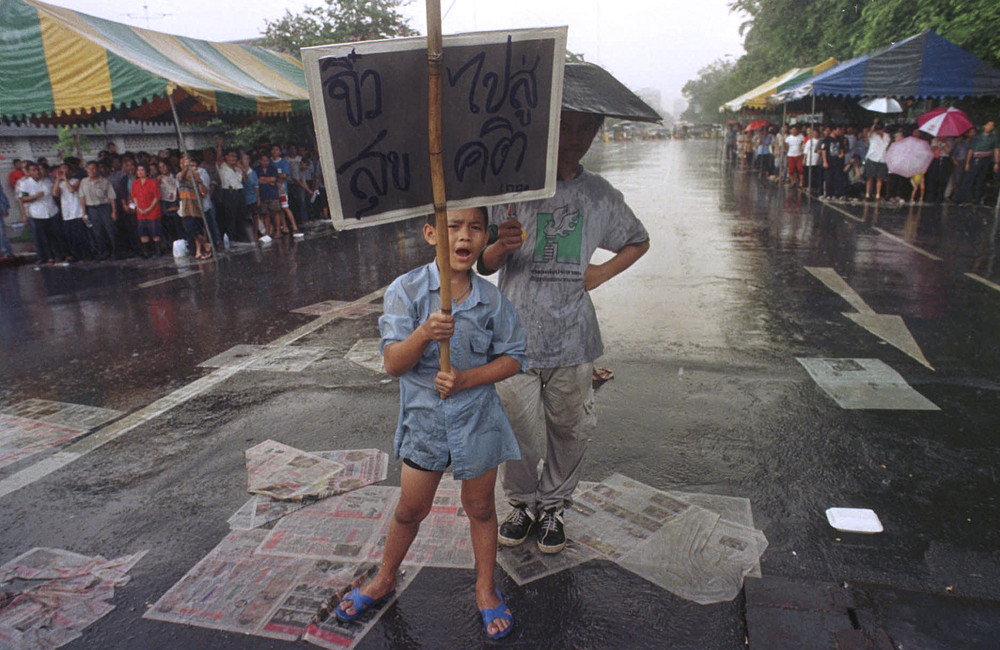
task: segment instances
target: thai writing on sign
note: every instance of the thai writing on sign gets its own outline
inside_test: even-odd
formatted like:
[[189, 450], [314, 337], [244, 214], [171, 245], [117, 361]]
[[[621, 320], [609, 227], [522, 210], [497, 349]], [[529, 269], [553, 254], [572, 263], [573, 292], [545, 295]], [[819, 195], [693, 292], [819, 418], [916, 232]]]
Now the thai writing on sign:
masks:
[[[428, 149], [428, 82], [426, 40], [419, 38], [319, 47], [303, 51], [328, 194], [336, 225], [347, 228], [428, 213], [433, 210]], [[554, 167], [560, 93], [564, 52], [565, 28], [463, 35], [445, 38], [442, 74], [442, 149], [448, 205], [457, 207], [538, 198], [554, 193]]]

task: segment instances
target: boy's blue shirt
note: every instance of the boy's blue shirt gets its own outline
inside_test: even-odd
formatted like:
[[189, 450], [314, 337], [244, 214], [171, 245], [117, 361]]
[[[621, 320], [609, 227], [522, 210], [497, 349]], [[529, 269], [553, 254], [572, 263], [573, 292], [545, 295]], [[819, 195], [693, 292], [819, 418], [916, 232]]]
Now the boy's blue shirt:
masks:
[[[400, 411], [394, 446], [397, 458], [407, 458], [427, 470], [444, 471], [450, 455], [455, 478], [461, 480], [474, 478], [506, 461], [520, 458], [519, 448], [493, 384], [466, 389], [442, 401], [433, 382], [439, 369], [439, 342], [431, 341], [414, 367], [400, 377]], [[471, 294], [461, 303], [452, 307], [456, 330], [450, 341], [450, 360], [455, 369], [464, 370], [484, 365], [501, 356], [510, 356], [524, 366], [525, 339], [516, 310], [495, 286], [473, 273]], [[432, 313], [440, 309], [440, 278], [436, 263], [432, 262], [395, 279], [387, 290], [384, 299], [384, 313], [379, 321], [382, 351], [389, 344], [404, 340]]]

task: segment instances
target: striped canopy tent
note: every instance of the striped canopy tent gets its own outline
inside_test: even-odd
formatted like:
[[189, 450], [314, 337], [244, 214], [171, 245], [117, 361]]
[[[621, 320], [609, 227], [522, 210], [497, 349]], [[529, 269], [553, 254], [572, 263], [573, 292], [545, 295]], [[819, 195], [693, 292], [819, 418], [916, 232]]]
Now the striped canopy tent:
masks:
[[1000, 96], [1000, 72], [967, 51], [931, 30], [926, 30], [883, 49], [845, 61], [775, 95], [774, 101], [784, 103], [812, 96], [923, 98], [935, 99]]
[[0, 120], [68, 123], [116, 118], [149, 121], [171, 121], [171, 99], [184, 121], [197, 121], [215, 114], [277, 115], [308, 111], [308, 95], [301, 63], [292, 57], [255, 46], [203, 41], [129, 26], [32, 0], [0, 0]]
[[[801, 69], [799, 73], [779, 84], [775, 89], [775, 94], [779, 93], [790, 87], [796, 86], [820, 73], [826, 71], [834, 66], [839, 62], [833, 56], [814, 66]], [[768, 97], [768, 101], [773, 100], [774, 95]]]
[[745, 109], [761, 109], [766, 108], [766, 99], [774, 93], [777, 86], [798, 74], [803, 69], [799, 68], [793, 68], [783, 74], [771, 78], [753, 89], [722, 105], [720, 111], [738, 112]]

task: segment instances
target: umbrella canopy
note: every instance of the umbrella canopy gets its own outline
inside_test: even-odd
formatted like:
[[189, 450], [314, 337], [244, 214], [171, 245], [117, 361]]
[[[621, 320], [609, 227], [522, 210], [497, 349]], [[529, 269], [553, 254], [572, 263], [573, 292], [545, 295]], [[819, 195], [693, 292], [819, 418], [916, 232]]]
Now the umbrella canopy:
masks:
[[962, 110], [952, 107], [940, 107], [921, 115], [917, 119], [919, 130], [934, 136], [945, 137], [962, 135], [974, 126], [967, 116]]
[[292, 57], [247, 44], [209, 42], [133, 27], [32, 0], [0, 0], [0, 120], [41, 119], [52, 122], [74, 122], [112, 117], [153, 121], [172, 120], [168, 92], [186, 119], [218, 113], [283, 114], [308, 111], [308, 97], [302, 65]]
[[561, 110], [602, 115], [609, 117], [626, 120], [658, 123], [662, 121], [661, 116], [634, 93], [607, 71], [597, 65], [589, 63], [566, 63], [564, 70], [564, 83]]
[[898, 113], [903, 111], [902, 107], [896, 99], [888, 97], [878, 97], [861, 100], [858, 105], [867, 110], [882, 113]]
[[974, 55], [930, 30], [926, 30], [875, 52], [865, 54], [837, 65], [795, 86], [778, 93], [775, 97], [776, 101], [786, 102], [814, 95], [823, 96], [876, 97], [880, 96], [930, 98], [1000, 96], [1000, 72]]
[[780, 84], [800, 73], [801, 68], [793, 68], [780, 75], [773, 77], [751, 90], [724, 104], [719, 108], [720, 112], [726, 110], [733, 112], [737, 112], [745, 108], [754, 108], [761, 109], [766, 107], [766, 101]]
[[886, 152], [886, 161], [889, 172], [897, 174], [908, 178], [925, 172], [934, 158], [933, 152], [928, 142], [918, 137], [911, 136], [891, 144]]
[[770, 121], [763, 119], [759, 119], [751, 122], [744, 128], [745, 132], [749, 132], [755, 130], [766, 127], [771, 125]]

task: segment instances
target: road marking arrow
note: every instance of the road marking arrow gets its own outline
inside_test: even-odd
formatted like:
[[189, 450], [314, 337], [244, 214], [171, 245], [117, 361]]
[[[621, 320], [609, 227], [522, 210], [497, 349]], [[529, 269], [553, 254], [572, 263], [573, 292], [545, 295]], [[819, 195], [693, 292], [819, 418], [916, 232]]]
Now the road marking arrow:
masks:
[[856, 309], [857, 313], [843, 312], [843, 315], [870, 332], [903, 352], [929, 369], [934, 370], [910, 332], [901, 316], [889, 314], [877, 314], [831, 267], [805, 267], [807, 271], [840, 296]]

